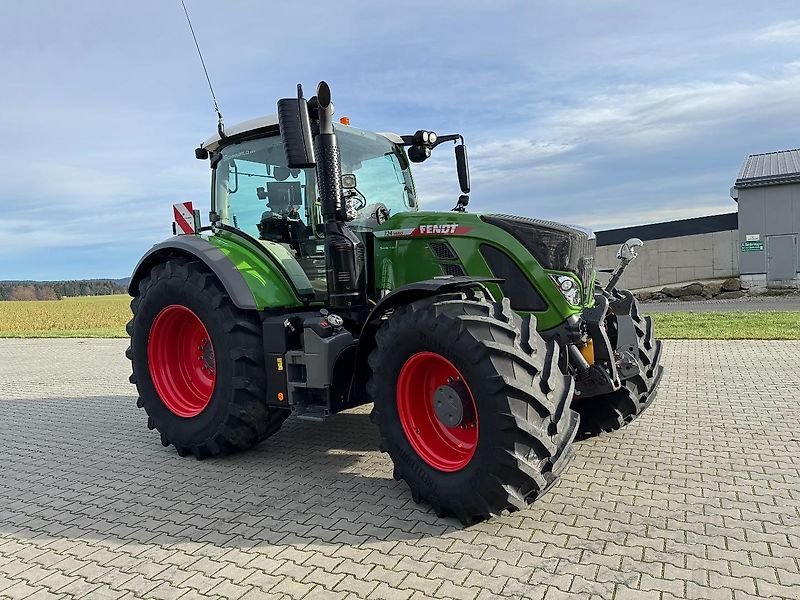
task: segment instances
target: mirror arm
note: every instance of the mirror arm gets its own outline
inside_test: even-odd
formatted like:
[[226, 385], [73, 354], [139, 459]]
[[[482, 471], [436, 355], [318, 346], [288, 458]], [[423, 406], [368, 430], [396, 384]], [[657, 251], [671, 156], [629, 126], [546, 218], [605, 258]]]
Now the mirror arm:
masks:
[[[442, 143], [452, 141], [456, 141], [460, 140], [463, 145], [464, 139], [461, 134], [449, 134], [442, 136], [437, 136], [437, 140], [432, 144], [427, 144], [427, 147], [434, 148]], [[413, 135], [405, 135], [401, 136], [402, 141], [402, 146], [411, 146], [416, 144], [416, 142]]]
[[462, 134], [449, 134], [451, 135], [446, 135], [438, 137], [437, 138], [436, 142], [433, 143], [431, 147], [434, 148], [441, 144], [441, 143], [453, 141], [460, 141], [463, 145], [464, 141]]

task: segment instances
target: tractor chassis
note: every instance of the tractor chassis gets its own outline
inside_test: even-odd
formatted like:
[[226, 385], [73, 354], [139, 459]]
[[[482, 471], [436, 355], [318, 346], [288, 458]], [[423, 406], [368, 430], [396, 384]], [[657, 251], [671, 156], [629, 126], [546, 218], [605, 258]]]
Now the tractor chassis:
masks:
[[296, 416], [311, 420], [322, 420], [328, 416], [364, 403], [350, 401], [349, 391], [358, 341], [348, 330], [332, 325], [325, 310], [263, 316], [262, 323], [267, 379], [267, 390], [266, 401], [268, 405], [292, 410]]

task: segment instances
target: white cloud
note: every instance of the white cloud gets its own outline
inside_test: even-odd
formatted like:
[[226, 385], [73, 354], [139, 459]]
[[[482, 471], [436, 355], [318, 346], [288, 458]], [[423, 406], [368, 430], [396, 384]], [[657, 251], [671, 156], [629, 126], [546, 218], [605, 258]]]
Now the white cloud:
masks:
[[[413, 1], [398, 11], [375, 2], [366, 8], [349, 1], [341, 22], [310, 21], [290, 61], [279, 51], [297, 38], [297, 27], [279, 28], [264, 38], [264, 19], [291, 22], [293, 7], [249, 4], [230, 9], [221, 30], [217, 7], [197, 1], [190, 8], [228, 124], [273, 111], [276, 97], [291, 93], [295, 81], [304, 81], [308, 95], [316, 78], [331, 78], [337, 106], [360, 126], [409, 132], [421, 127], [465, 133], [470, 150], [473, 185], [471, 210], [512, 212], [608, 226], [736, 209], [726, 194], [746, 153], [798, 145], [800, 124], [794, 115], [800, 94], [800, 65], [797, 60], [800, 20], [784, 20], [789, 4], [764, 3], [745, 20], [735, 3], [723, 10], [710, 3], [528, 2], [489, 3], [484, 6]], [[0, 34], [9, 50], [0, 56], [4, 106], [0, 119], [4, 140], [0, 155], [0, 220], [22, 233], [0, 250], [0, 270], [23, 273], [37, 266], [25, 253], [48, 247], [56, 261], [85, 245], [89, 257], [98, 243], [109, 250], [165, 238], [173, 202], [192, 199], [200, 208], [208, 205], [208, 168], [191, 158], [192, 148], [214, 130], [207, 89], [180, 7], [153, 0], [111, 7], [95, 0], [42, 12], [28, 3], [15, 3], [0, 22]], [[454, 205], [459, 192], [451, 149], [442, 146], [414, 174], [425, 207], [445, 211]], [[226, 34], [235, 22], [236, 36]]]
[[[518, 124], [510, 138], [483, 137], [470, 153], [475, 192], [473, 205], [476, 210], [513, 210], [607, 227], [733, 211], [736, 206], [726, 198], [739, 164], [747, 152], [760, 151], [761, 147], [748, 145], [748, 135], [774, 135], [773, 130], [800, 132], [794, 114], [800, 94], [800, 70], [797, 63], [788, 63], [771, 75], [736, 74], [723, 81], [691, 81], [661, 85], [623, 85], [589, 97], [578, 105], [554, 109], [549, 115]], [[454, 177], [451, 165], [440, 161], [433, 170], [419, 178], [424, 201], [430, 197], [435, 208], [454, 199], [449, 179]], [[732, 142], [745, 147], [746, 151], [727, 149]], [[566, 212], [564, 206], [580, 206], [580, 212]], [[519, 131], [531, 131], [531, 138], [519, 137]]]
[[787, 42], [797, 44], [800, 40], [800, 20], [787, 20], [761, 29], [756, 32], [754, 36], [754, 40], [765, 42]]
[[788, 64], [778, 75], [770, 77], [743, 73], [731, 76], [725, 81], [697, 81], [661, 86], [625, 86], [611, 92], [588, 99], [584, 105], [559, 111], [548, 119], [552, 132], [566, 140], [595, 140], [602, 136], [611, 138], [616, 143], [655, 144], [708, 135], [709, 129], [742, 118], [764, 117], [776, 111], [786, 113], [786, 109], [799, 100], [800, 71], [795, 64]]

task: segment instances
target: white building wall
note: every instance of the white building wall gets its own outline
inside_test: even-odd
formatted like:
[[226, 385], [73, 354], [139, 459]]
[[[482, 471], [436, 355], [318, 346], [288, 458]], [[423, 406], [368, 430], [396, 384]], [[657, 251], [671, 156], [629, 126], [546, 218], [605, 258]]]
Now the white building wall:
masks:
[[[638, 249], [638, 258], [628, 266], [621, 280], [621, 287], [633, 289], [659, 286], [682, 282], [730, 277], [739, 275], [739, 236], [737, 230], [733, 230], [663, 239], [646, 240], [644, 246]], [[596, 264], [598, 269], [615, 267], [618, 263], [616, 256], [618, 245], [597, 247]]]

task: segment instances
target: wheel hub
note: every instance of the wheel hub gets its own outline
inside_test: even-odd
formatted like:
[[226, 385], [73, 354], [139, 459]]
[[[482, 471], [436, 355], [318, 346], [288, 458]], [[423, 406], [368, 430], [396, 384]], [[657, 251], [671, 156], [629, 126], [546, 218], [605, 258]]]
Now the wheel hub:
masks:
[[213, 375], [215, 371], [215, 358], [214, 351], [209, 339], [204, 338], [198, 347], [199, 359], [201, 363], [201, 370], [209, 375]]
[[438, 387], [434, 393], [432, 398], [434, 413], [441, 424], [449, 428], [455, 427], [461, 424], [464, 414], [464, 404], [462, 399], [457, 390], [450, 385], [443, 385]]

